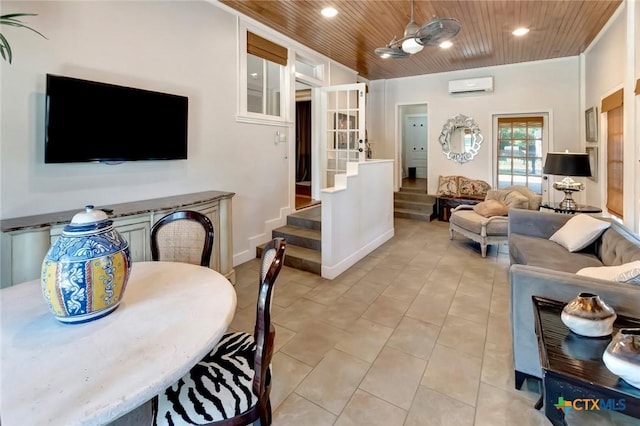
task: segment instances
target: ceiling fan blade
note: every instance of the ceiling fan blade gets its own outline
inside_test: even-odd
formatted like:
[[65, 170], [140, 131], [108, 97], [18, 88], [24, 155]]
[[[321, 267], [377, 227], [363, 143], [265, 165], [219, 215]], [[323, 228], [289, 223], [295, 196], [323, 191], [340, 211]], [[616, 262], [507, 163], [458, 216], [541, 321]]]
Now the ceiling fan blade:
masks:
[[420, 27], [415, 34], [415, 38], [418, 44], [429, 46], [438, 45], [442, 42], [453, 38], [459, 33], [461, 26], [458, 20], [454, 18], [434, 18]]

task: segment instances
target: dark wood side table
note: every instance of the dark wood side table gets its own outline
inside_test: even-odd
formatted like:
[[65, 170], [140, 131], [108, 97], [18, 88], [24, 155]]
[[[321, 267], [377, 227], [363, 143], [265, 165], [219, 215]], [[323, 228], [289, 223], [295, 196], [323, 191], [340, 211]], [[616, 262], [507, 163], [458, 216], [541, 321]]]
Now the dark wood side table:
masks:
[[[640, 418], [640, 390], [630, 385], [609, 371], [602, 361], [601, 357], [612, 336], [601, 338], [589, 338], [580, 336], [570, 331], [561, 320], [561, 313], [565, 303], [540, 297], [532, 296], [533, 305], [543, 379], [543, 393], [545, 414], [554, 426], [565, 425], [565, 410], [576, 408], [559, 407], [562, 403], [571, 402], [579, 409], [595, 409], [595, 404], [605, 404], [604, 409], [614, 409], [633, 417]], [[621, 328], [640, 327], [640, 319], [619, 315], [614, 324], [614, 334]], [[598, 399], [602, 402], [594, 403]]]
[[448, 222], [451, 212], [451, 210], [460, 205], [475, 205], [483, 201], [479, 199], [473, 199], [451, 198], [437, 197], [437, 204], [438, 220]]
[[566, 213], [570, 214], [581, 213], [601, 213], [603, 209], [593, 206], [583, 205], [579, 204], [573, 209], [560, 208], [560, 203], [556, 202], [545, 202], [540, 205], [540, 209], [541, 208], [549, 209], [559, 213]]

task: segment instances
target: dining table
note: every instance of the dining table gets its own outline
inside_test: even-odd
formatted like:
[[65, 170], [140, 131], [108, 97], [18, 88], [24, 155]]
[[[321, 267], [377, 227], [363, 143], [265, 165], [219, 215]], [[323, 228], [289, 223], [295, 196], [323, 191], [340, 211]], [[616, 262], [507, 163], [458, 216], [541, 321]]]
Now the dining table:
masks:
[[185, 374], [215, 346], [227, 329], [235, 313], [236, 295], [233, 285], [221, 274], [209, 268], [178, 262], [134, 262], [122, 300], [116, 310], [104, 317], [86, 323], [74, 324], [61, 323], [52, 315], [42, 295], [40, 280], [33, 280], [0, 290], [0, 338], [1, 348], [0, 421], [3, 426], [54, 425], [105, 425], [147, 402]]

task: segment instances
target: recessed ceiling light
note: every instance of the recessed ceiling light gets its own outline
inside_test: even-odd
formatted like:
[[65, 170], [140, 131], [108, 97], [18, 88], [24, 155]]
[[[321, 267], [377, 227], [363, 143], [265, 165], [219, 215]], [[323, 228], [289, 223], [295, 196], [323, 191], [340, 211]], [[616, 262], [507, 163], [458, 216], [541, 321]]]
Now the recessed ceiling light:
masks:
[[444, 49], [446, 49], [450, 48], [453, 44], [452, 42], [447, 40], [448, 41], [443, 41], [439, 46]]
[[322, 8], [321, 14], [326, 17], [329, 18], [336, 16], [338, 13], [338, 12], [335, 8], [331, 7], [327, 7], [323, 9]]
[[523, 27], [519, 28], [518, 28], [513, 31], [512, 34], [516, 36], [522, 36], [528, 33], [530, 29]]

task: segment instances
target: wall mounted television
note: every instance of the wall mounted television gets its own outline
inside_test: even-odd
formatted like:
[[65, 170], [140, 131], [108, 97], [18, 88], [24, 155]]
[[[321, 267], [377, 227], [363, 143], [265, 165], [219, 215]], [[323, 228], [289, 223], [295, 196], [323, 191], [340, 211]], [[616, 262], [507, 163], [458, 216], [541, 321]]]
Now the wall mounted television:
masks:
[[103, 162], [112, 163], [128, 161], [187, 159], [188, 97], [62, 76], [46, 74], [45, 153], [45, 163]]

